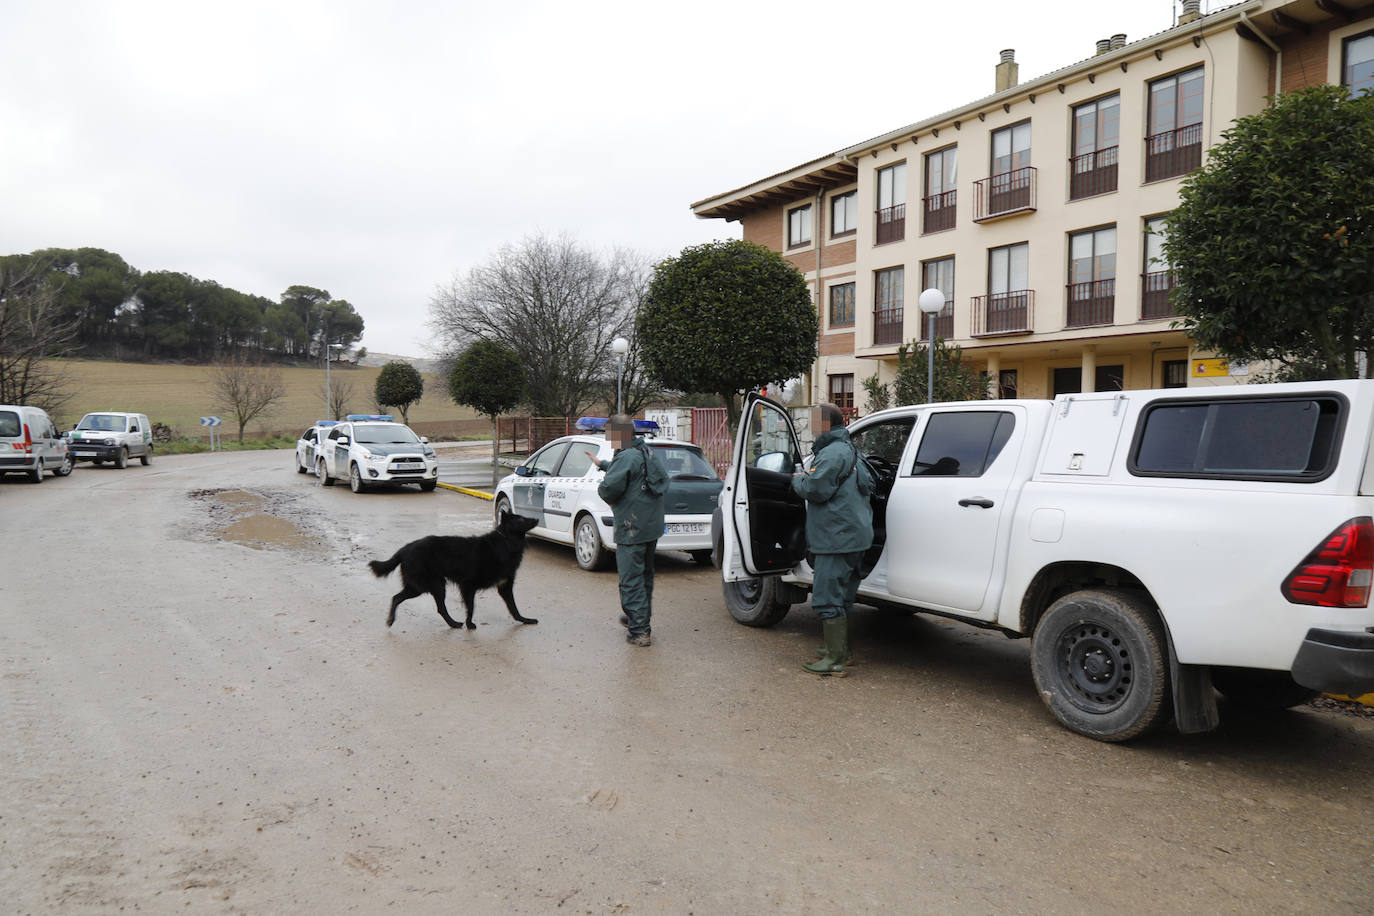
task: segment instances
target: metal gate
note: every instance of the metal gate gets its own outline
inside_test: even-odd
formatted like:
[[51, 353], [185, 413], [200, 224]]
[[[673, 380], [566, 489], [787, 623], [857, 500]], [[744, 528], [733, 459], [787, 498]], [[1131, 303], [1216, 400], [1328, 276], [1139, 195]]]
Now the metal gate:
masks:
[[691, 422], [692, 442], [701, 448], [706, 458], [723, 478], [731, 465], [733, 451], [732, 442], [725, 408], [693, 408]]

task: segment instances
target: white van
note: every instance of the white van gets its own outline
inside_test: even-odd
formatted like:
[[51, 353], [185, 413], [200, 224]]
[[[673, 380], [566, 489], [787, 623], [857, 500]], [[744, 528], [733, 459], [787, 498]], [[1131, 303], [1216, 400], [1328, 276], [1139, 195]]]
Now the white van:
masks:
[[23, 473], [36, 483], [44, 481], [44, 470], [50, 470], [59, 477], [69, 475], [74, 465], [66, 441], [58, 432], [56, 426], [45, 411], [36, 407], [8, 405], [0, 405], [0, 475], [7, 473]]
[[119, 468], [127, 467], [129, 457], [138, 457], [144, 466], [151, 464], [153, 445], [151, 425], [146, 415], [115, 411], [87, 413], [69, 434], [72, 457], [75, 461], [88, 460], [97, 466], [109, 461]]

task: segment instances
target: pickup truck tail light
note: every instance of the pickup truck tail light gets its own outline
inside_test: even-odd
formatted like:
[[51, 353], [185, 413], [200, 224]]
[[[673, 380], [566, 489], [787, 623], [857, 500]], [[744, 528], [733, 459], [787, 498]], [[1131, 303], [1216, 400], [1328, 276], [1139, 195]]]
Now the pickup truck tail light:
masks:
[[1367, 607], [1374, 578], [1374, 518], [1365, 516], [1350, 519], [1341, 525], [1319, 544], [1285, 579], [1282, 588], [1283, 596], [1291, 603], [1329, 607]]

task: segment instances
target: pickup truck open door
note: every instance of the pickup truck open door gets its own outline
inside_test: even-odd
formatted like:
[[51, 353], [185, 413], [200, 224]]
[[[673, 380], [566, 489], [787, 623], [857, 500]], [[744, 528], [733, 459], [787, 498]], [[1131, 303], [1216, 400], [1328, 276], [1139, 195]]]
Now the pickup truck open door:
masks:
[[731, 468], [727, 474], [721, 509], [723, 532], [721, 565], [724, 582], [734, 582], [788, 572], [805, 557], [805, 501], [791, 490], [791, 475], [802, 466], [801, 450], [795, 430], [785, 407], [753, 392], [747, 396], [736, 437]]

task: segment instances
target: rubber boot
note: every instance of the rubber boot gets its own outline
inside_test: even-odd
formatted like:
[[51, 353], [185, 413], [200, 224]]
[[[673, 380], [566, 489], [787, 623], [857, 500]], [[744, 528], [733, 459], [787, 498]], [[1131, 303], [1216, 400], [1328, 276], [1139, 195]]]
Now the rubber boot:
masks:
[[802, 665], [804, 669], [816, 675], [842, 677], [846, 675], [845, 664], [849, 656], [848, 637], [848, 625], [846, 616], [824, 619], [822, 623], [826, 650], [826, 654], [815, 662]]

